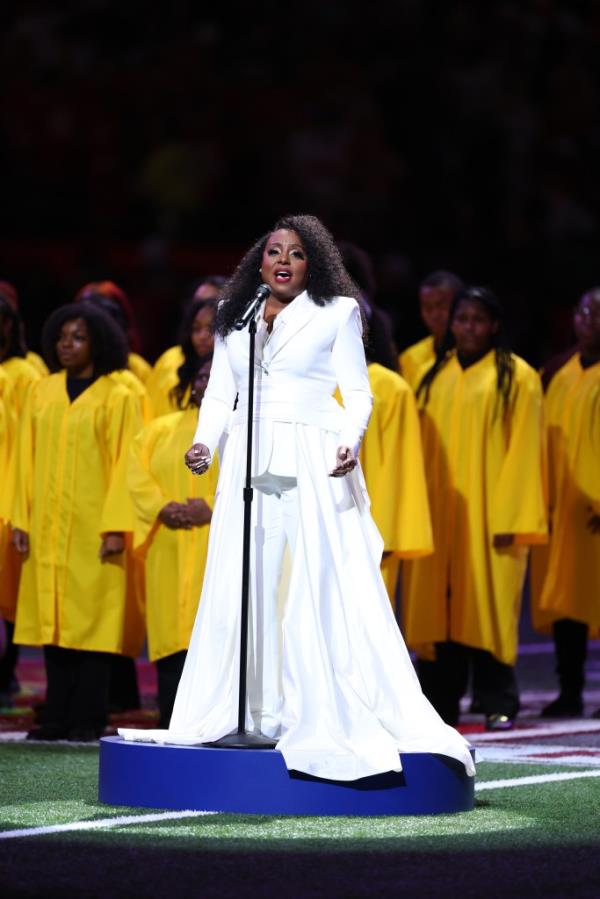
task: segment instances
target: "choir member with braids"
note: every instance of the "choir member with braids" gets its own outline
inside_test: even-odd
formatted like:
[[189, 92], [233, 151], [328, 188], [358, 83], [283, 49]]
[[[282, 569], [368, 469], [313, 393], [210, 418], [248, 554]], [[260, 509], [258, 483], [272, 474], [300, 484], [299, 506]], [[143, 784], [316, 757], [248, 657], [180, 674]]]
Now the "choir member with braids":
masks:
[[418, 669], [424, 691], [445, 720], [454, 724], [459, 720], [459, 702], [466, 689], [471, 670], [488, 729], [511, 728], [520, 706], [514, 671], [517, 650], [520, 604], [529, 546], [547, 540], [543, 475], [542, 398], [539, 375], [525, 362], [510, 352], [503, 329], [503, 309], [494, 294], [485, 287], [471, 287], [458, 293], [451, 308], [448, 331], [435, 362], [422, 379], [418, 393], [435, 550], [432, 556], [407, 563], [404, 570], [403, 612], [406, 640], [419, 656]]

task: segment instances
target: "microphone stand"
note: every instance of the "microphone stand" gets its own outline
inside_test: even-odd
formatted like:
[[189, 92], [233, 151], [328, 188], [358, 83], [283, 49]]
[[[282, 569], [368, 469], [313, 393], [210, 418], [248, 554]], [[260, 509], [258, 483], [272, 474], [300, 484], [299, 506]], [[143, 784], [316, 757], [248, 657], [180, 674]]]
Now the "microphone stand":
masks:
[[[240, 330], [248, 323], [249, 339], [249, 359], [246, 472], [243, 494], [244, 507], [242, 579], [240, 637], [240, 659], [237, 730], [207, 745], [219, 748], [250, 749], [273, 749], [277, 741], [262, 734], [247, 732], [245, 724], [246, 706], [249, 597], [251, 524], [251, 515], [253, 496], [253, 489], [251, 485], [252, 469], [252, 446], [254, 395], [254, 371], [256, 332], [256, 315], [252, 314], [248, 320], [248, 311], [237, 324], [235, 329]], [[254, 314], [259, 303], [253, 305]]]

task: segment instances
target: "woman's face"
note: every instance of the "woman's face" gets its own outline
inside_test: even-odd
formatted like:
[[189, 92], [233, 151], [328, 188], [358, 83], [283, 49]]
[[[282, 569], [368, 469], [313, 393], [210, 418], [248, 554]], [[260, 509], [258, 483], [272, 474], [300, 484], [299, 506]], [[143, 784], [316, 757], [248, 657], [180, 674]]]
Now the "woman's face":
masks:
[[77, 318], [63, 322], [56, 344], [56, 352], [60, 364], [70, 375], [83, 377], [93, 375], [92, 351], [87, 324], [83, 318]]
[[465, 357], [481, 357], [492, 348], [494, 336], [498, 329], [498, 323], [489, 314], [484, 306], [477, 300], [465, 299], [458, 302], [452, 322], [451, 330], [455, 340], [458, 354]]
[[213, 352], [214, 344], [214, 338], [213, 327], [215, 316], [215, 308], [211, 305], [200, 308], [193, 321], [191, 331], [191, 342], [196, 354], [200, 357], [207, 355]]
[[268, 238], [263, 254], [261, 268], [261, 276], [264, 282], [269, 288], [273, 297], [283, 302], [290, 302], [304, 290], [308, 279], [308, 267], [306, 251], [298, 234], [294, 231], [282, 229], [273, 232]]
[[438, 287], [430, 286], [424, 286], [420, 289], [419, 293], [421, 317], [437, 345], [442, 341], [446, 332], [453, 295], [452, 289], [443, 285]]
[[192, 398], [197, 406], [200, 406], [208, 384], [212, 362], [212, 357], [200, 366], [192, 383], [192, 388], [191, 390]]

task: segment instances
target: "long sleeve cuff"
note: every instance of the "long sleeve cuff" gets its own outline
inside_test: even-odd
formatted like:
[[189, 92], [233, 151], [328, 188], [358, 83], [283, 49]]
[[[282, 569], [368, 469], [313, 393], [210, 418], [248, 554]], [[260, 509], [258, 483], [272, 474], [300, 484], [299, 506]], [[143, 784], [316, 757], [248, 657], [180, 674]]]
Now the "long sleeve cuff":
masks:
[[222, 436], [227, 429], [231, 414], [231, 409], [229, 404], [212, 397], [205, 396], [203, 401], [193, 442], [203, 444], [208, 447], [212, 458]]

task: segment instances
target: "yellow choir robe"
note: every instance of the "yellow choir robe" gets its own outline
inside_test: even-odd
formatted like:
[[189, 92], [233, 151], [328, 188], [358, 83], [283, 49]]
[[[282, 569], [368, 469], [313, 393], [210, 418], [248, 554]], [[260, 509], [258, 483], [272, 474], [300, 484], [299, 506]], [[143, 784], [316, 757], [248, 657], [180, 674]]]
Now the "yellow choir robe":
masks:
[[[423, 445], [435, 550], [431, 557], [407, 562], [403, 567], [403, 626], [408, 645], [427, 658], [433, 642], [451, 640], [490, 652], [501, 662], [512, 665], [516, 658], [519, 614], [528, 547], [547, 540], [542, 421], [542, 395], [539, 375], [519, 357], [513, 357], [516, 368], [506, 417], [496, 385], [497, 373], [494, 350], [464, 371], [454, 354], [433, 382], [428, 403], [421, 411]], [[514, 534], [514, 545], [504, 548], [493, 548], [493, 537], [502, 534]]]
[[535, 548], [532, 561], [532, 618], [536, 629], [546, 632], [553, 621], [566, 617], [589, 625], [591, 638], [600, 636], [600, 535], [592, 533], [586, 525], [592, 513], [600, 516], [600, 362], [583, 369], [578, 352], [554, 375], [544, 401], [548, 451], [550, 534], [548, 547]]
[[384, 541], [384, 553], [391, 553], [382, 560], [381, 569], [390, 600], [394, 601], [400, 559], [417, 558], [433, 552], [432, 534], [423, 461], [418, 414], [413, 393], [404, 378], [375, 362], [367, 366], [373, 399], [372, 414], [360, 449], [360, 460], [371, 501], [372, 515]]
[[42, 376], [36, 367], [24, 358], [18, 357], [13, 357], [0, 363], [3, 370], [8, 376], [11, 384], [11, 394], [17, 413], [19, 413], [22, 407], [27, 390], [30, 384], [39, 380]]
[[143, 382], [140, 379], [131, 369], [120, 369], [110, 373], [109, 378], [123, 385], [135, 395], [138, 400], [143, 421], [145, 423], [149, 422], [153, 417], [152, 407], [147, 389]]
[[28, 351], [26, 357], [26, 361], [36, 369], [41, 376], [46, 376], [49, 374], [49, 370], [45, 362], [42, 357], [38, 354], [32, 351]]
[[410, 385], [415, 393], [423, 376], [435, 361], [435, 352], [433, 335], [431, 335], [410, 346], [400, 353], [398, 361], [400, 373]]
[[[15, 420], [10, 393], [10, 379], [0, 365], [0, 469], [3, 473], [4, 481], [0, 496], [0, 547], [5, 538], [4, 529], [9, 524], [12, 498], [12, 473], [9, 469], [10, 461], [10, 454], [14, 439]], [[4, 554], [0, 554], [0, 585], [2, 583]], [[0, 586], [0, 615], [2, 610], [2, 590]]]
[[100, 538], [107, 532], [124, 532], [130, 544], [135, 518], [126, 483], [127, 459], [131, 441], [142, 425], [139, 404], [134, 394], [108, 376], [100, 377], [71, 404], [66, 390], [66, 375], [64, 371], [39, 381], [29, 392], [18, 432], [19, 473], [11, 523], [29, 534], [30, 551], [23, 565], [16, 619], [15, 642], [32, 645], [50, 644], [68, 648], [138, 655], [143, 641], [143, 618], [134, 584], [131, 551], [99, 561]]
[[156, 417], [174, 412], [177, 408], [169, 392], [178, 384], [178, 370], [185, 360], [181, 346], [177, 345], [165, 351], [156, 362], [150, 373], [146, 384], [154, 417]]
[[0, 370], [7, 379], [5, 390], [8, 417], [7, 421], [5, 457], [7, 467], [3, 469], [5, 473], [5, 485], [2, 491], [5, 511], [0, 524], [0, 617], [14, 623], [21, 571], [22, 558], [12, 544], [12, 535], [10, 521], [14, 486], [17, 475], [18, 459], [15, 453], [15, 443], [18, 426], [29, 388], [42, 377], [39, 370], [28, 359], [14, 357], [0, 363]]
[[136, 437], [131, 448], [128, 471], [128, 483], [136, 512], [134, 544], [145, 560], [146, 608], [149, 659], [153, 661], [188, 648], [189, 641], [200, 596], [208, 547], [209, 524], [196, 528], [173, 530], [168, 528], [158, 520], [158, 513], [169, 501], [184, 502], [189, 498], [203, 498], [213, 508], [218, 476], [218, 465], [215, 461], [204, 476], [193, 476], [184, 463], [184, 454], [192, 445], [198, 419], [198, 410], [194, 407], [163, 416], [146, 425]]
[[152, 370], [152, 366], [140, 355], [136, 353], [130, 352], [128, 355], [128, 368], [142, 383], [146, 382]]
[[10, 515], [13, 490], [14, 475], [11, 469], [11, 451], [14, 444], [15, 428], [15, 418], [10, 393], [10, 380], [0, 365], [0, 469], [3, 473], [3, 485], [0, 494], [0, 617], [8, 621], [14, 621], [14, 617], [18, 587], [20, 557], [11, 545]]

